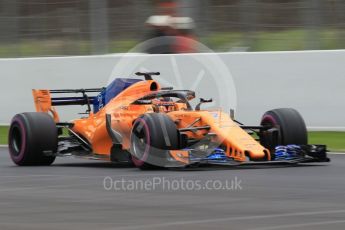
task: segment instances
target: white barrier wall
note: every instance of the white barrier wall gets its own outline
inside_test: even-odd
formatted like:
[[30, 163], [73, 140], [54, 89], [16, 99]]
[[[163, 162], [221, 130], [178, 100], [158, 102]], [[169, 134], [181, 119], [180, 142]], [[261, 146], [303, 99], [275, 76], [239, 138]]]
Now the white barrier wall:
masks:
[[[1, 107], [0, 118], [0, 124], [8, 124], [14, 114], [26, 111], [34, 111], [31, 89], [36, 88], [56, 89], [61, 88], [81, 88], [106, 86], [110, 77], [120, 76], [125, 77], [139, 70], [161, 71], [162, 75], [156, 79], [166, 85], [173, 85], [179, 88], [192, 88], [202, 97], [215, 97], [222, 102], [213, 105], [220, 105], [226, 110], [235, 106], [234, 89], [229, 86], [232, 76], [237, 94], [237, 100], [236, 117], [247, 124], [254, 125], [258, 123], [263, 113], [269, 109], [283, 107], [292, 107], [298, 109], [304, 117], [309, 128], [330, 130], [345, 129], [345, 67], [345, 50], [337, 51], [281, 52], [237, 53], [169, 55], [132, 55], [128, 56], [116, 55], [77, 57], [31, 58], [23, 59], [0, 59], [0, 103]], [[76, 117], [76, 111], [83, 112], [80, 107], [65, 107], [58, 110], [63, 114], [63, 119], [72, 119]]]

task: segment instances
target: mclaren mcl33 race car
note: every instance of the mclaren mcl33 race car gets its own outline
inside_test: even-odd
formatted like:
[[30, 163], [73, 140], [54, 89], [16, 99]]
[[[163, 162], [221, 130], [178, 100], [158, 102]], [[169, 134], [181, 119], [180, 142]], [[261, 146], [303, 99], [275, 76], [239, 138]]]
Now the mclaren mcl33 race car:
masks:
[[[195, 92], [188, 90], [176, 90], [162, 87], [152, 76], [160, 73], [143, 73], [139, 72], [135, 74], [145, 79], [117, 78], [105, 88], [54, 90], [33, 90], [34, 101], [37, 112], [28, 112], [15, 115], [12, 120], [9, 132], [9, 152], [14, 163], [20, 166], [33, 165], [51, 165], [57, 156], [74, 156], [118, 162], [127, 162], [141, 169], [194, 167], [204, 165], [237, 166], [255, 164], [293, 164], [315, 162], [328, 162], [326, 146], [322, 145], [308, 145], [306, 125], [300, 114], [296, 110], [288, 108], [273, 109], [264, 114], [260, 125], [254, 126], [244, 125], [234, 119], [233, 112], [227, 113], [220, 109], [206, 110], [201, 109], [203, 103], [213, 101], [200, 98], [200, 103], [193, 108], [189, 101], [195, 98]], [[55, 106], [82, 105], [88, 107], [84, 117], [67, 122], [61, 122]]]

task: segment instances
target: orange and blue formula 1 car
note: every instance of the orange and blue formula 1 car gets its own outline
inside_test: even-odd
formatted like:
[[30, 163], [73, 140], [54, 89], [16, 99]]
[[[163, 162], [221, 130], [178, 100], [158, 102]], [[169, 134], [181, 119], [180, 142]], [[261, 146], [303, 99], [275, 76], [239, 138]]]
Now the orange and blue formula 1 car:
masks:
[[[14, 163], [21, 166], [26, 165], [51, 165], [57, 156], [75, 156], [119, 162], [128, 162], [141, 169], [181, 167], [208, 165], [288, 164], [315, 162], [325, 162], [329, 161], [326, 155], [326, 145], [308, 145], [306, 126], [301, 116], [296, 110], [287, 108], [270, 110], [264, 114], [260, 126], [246, 126], [235, 120], [233, 116], [220, 110], [201, 110], [202, 104], [213, 100], [200, 99], [200, 103], [193, 109], [189, 101], [195, 98], [195, 92], [188, 90], [174, 90], [170, 88], [162, 88], [158, 82], [152, 79], [152, 75], [159, 75], [159, 73], [139, 73], [135, 74], [146, 79], [133, 79], [117, 78], [111, 84], [104, 88], [69, 90], [33, 90], [34, 99], [37, 112], [23, 113], [15, 115], [12, 121], [9, 133], [9, 152]], [[86, 116], [69, 122], [61, 122], [55, 106], [82, 105], [87, 106]], [[59, 97], [55, 95], [65, 95]]]

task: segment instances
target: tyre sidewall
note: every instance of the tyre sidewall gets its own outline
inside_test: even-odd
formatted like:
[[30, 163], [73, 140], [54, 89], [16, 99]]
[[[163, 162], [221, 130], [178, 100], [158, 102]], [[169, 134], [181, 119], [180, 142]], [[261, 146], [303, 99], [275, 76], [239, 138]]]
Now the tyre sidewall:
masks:
[[[10, 156], [14, 163], [19, 164], [17, 165], [22, 165], [22, 162], [25, 162], [28, 155], [26, 154], [27, 152], [28, 133], [28, 127], [27, 129], [26, 124], [23, 120], [25, 119], [19, 114], [12, 119], [11, 126], [9, 132], [9, 136], [8, 140]], [[15, 129], [18, 129], [19, 133], [20, 133], [21, 137], [20, 151], [16, 151], [14, 145], [14, 141], [11, 137], [14, 135]]]
[[156, 167], [164, 167], [168, 156], [168, 150], [178, 148], [178, 131], [174, 122], [166, 114], [154, 113], [149, 113], [151, 114], [146, 114], [138, 118], [133, 125], [133, 129], [137, 128], [138, 122], [142, 124], [144, 129], [147, 136], [147, 142], [145, 147], [145, 151], [139, 160], [135, 155], [132, 142], [135, 141], [135, 135], [133, 131], [131, 137], [131, 151], [133, 159], [133, 163], [138, 167], [145, 167], [149, 165]]

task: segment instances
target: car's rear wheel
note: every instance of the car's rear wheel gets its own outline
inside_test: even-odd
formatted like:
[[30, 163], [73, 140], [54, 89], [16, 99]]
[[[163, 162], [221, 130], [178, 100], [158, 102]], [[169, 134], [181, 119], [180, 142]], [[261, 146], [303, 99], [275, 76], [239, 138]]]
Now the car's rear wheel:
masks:
[[266, 133], [261, 133], [260, 140], [263, 145], [268, 149], [273, 150], [278, 145], [286, 145], [291, 144], [302, 145], [306, 145], [308, 142], [308, 138], [306, 126], [304, 121], [302, 117], [299, 112], [294, 109], [290, 108], [279, 108], [281, 109], [276, 109], [268, 111], [263, 116], [261, 121], [261, 125], [271, 129], [271, 128], [275, 128], [278, 132], [278, 136], [274, 142], [268, 140], [269, 138]]
[[32, 113], [26, 113], [18, 114], [13, 117], [9, 131], [8, 139], [10, 156], [14, 163], [20, 166], [33, 165], [50, 165], [54, 162], [57, 149], [58, 135], [58, 131], [55, 123], [51, 116], [45, 113], [38, 113], [34, 112]]
[[168, 156], [168, 150], [173, 149], [177, 149], [179, 144], [178, 131], [176, 126], [174, 122], [166, 114], [156, 113], [148, 113], [150, 114], [145, 114], [140, 117], [135, 121], [132, 129], [131, 140], [131, 148], [132, 160], [135, 166], [141, 169], [151, 169], [160, 168], [164, 167]]

